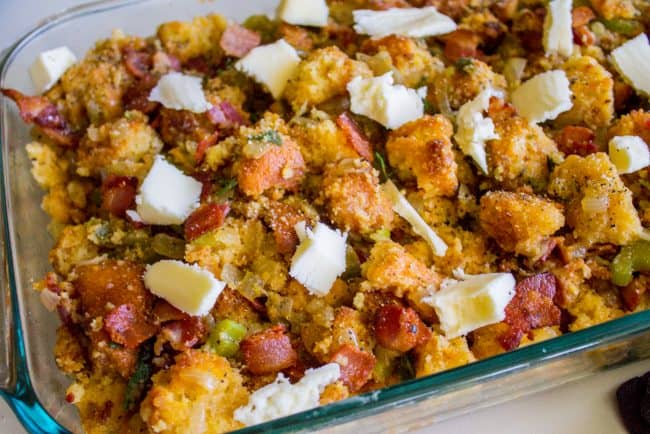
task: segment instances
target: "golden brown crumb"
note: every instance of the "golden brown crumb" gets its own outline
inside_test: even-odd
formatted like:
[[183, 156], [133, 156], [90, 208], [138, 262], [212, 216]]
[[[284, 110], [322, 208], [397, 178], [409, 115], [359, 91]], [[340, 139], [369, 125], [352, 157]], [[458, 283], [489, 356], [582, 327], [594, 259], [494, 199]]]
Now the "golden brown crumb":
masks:
[[355, 160], [344, 160], [338, 163], [327, 166], [324, 174], [322, 192], [331, 219], [338, 227], [346, 231], [354, 231], [364, 234], [368, 234], [381, 229], [391, 229], [394, 215], [390, 202], [379, 187], [378, 172], [365, 160], [357, 159]]

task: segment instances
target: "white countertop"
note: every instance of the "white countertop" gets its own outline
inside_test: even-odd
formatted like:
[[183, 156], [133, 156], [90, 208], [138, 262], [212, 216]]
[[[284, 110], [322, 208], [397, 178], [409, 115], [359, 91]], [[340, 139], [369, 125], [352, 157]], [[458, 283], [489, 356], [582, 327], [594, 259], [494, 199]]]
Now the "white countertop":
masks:
[[[491, 434], [561, 434], [565, 433], [578, 434], [616, 434], [625, 432], [618, 418], [615, 404], [614, 391], [619, 384], [630, 377], [642, 374], [650, 370], [650, 360], [631, 364], [625, 367], [601, 373], [584, 380], [572, 383], [538, 394], [446, 421], [419, 432], [421, 433], [442, 434], [474, 433]], [[43, 18], [68, 7], [84, 3], [84, 0], [0, 0], [0, 26], [1, 30], [0, 51], [6, 47]], [[0, 433], [20, 434], [24, 431], [4, 401], [0, 400]]]

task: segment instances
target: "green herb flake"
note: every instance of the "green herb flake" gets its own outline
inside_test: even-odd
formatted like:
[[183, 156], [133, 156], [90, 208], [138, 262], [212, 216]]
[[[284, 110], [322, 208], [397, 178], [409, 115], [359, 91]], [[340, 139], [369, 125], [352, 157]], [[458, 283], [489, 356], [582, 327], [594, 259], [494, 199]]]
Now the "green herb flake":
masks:
[[472, 72], [473, 66], [473, 59], [471, 58], [461, 57], [456, 61], [455, 66], [457, 69], [468, 74]]
[[238, 181], [234, 178], [229, 178], [231, 179], [224, 179], [219, 182], [220, 186], [220, 188], [217, 193], [217, 196], [221, 197], [225, 197], [235, 190], [238, 185]]
[[248, 140], [254, 141], [271, 143], [278, 146], [282, 146], [283, 142], [282, 136], [278, 132], [274, 130], [267, 130], [262, 133], [255, 135], [248, 136]]
[[141, 345], [138, 355], [135, 371], [129, 379], [126, 389], [124, 403], [124, 409], [127, 411], [133, 410], [136, 405], [141, 399], [150, 380], [153, 371], [151, 363], [153, 355], [153, 341], [151, 340]]
[[382, 182], [387, 182], [390, 178], [388, 172], [386, 163], [384, 158], [379, 152], [375, 152], [375, 167], [380, 173], [380, 177]]

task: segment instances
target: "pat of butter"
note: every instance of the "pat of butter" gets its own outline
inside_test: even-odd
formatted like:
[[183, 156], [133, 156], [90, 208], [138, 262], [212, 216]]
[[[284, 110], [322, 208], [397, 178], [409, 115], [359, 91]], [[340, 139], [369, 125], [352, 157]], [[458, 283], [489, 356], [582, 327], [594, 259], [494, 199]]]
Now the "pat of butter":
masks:
[[573, 105], [571, 98], [572, 94], [569, 81], [564, 71], [560, 70], [553, 70], [536, 75], [524, 83], [511, 93], [511, 97], [512, 103], [520, 114], [532, 123], [538, 123], [557, 118], [562, 113], [571, 109]]
[[274, 98], [279, 99], [282, 95], [290, 78], [292, 77], [297, 67], [300, 62], [300, 58], [294, 48], [283, 39], [281, 39], [274, 43], [257, 47], [253, 49], [244, 57], [235, 64], [236, 69], [250, 76], [260, 83], [266, 86]]
[[450, 339], [464, 335], [481, 327], [500, 322], [505, 319], [505, 309], [515, 295], [516, 281], [511, 273], [495, 273], [470, 276], [465, 276], [466, 280], [450, 283], [431, 296], [426, 298], [425, 302], [433, 306], [440, 321], [440, 325], [446, 337]]
[[356, 114], [363, 115], [378, 122], [389, 129], [396, 129], [408, 122], [415, 120], [423, 116], [424, 112], [424, 105], [421, 97], [417, 91], [401, 85], [395, 85], [391, 71], [379, 77], [368, 78], [356, 77], [348, 83], [347, 88], [351, 98], [351, 111]]
[[544, 25], [543, 43], [546, 55], [557, 54], [567, 57], [572, 56], [573, 48], [572, 11], [572, 0], [552, 0], [548, 5]]
[[392, 8], [384, 11], [364, 10], [353, 10], [353, 15], [355, 23], [354, 28], [357, 33], [377, 37], [384, 37], [392, 34], [417, 38], [441, 35], [452, 32], [457, 28], [456, 23], [449, 17], [438, 12], [435, 7], [426, 7], [422, 8]]
[[194, 316], [203, 316], [209, 313], [225, 286], [224, 282], [217, 280], [212, 273], [195, 265], [191, 265], [175, 260], [162, 260], [147, 267], [144, 277], [145, 286], [155, 295], [164, 299], [179, 310]]
[[148, 101], [159, 102], [166, 108], [177, 110], [187, 110], [196, 113], [202, 113], [210, 109], [211, 105], [206, 99], [202, 86], [202, 80], [200, 77], [192, 76], [176, 72], [171, 72], [161, 77], [157, 84], [152, 90], [149, 96]]
[[457, 132], [454, 137], [460, 148], [464, 154], [470, 156], [477, 164], [486, 175], [488, 172], [487, 159], [485, 141], [499, 138], [492, 119], [483, 116], [483, 112], [488, 109], [491, 96], [503, 98], [503, 92], [492, 88], [486, 88], [477, 95], [473, 100], [466, 103], [459, 109], [457, 117]]
[[648, 146], [643, 139], [637, 136], [616, 136], [611, 139], [609, 143], [609, 153], [610, 159], [617, 169], [619, 174], [630, 174], [650, 166], [650, 153]]
[[319, 27], [324, 27], [328, 24], [329, 9], [325, 0], [282, 0], [278, 8], [277, 14], [280, 19], [290, 24], [299, 25]]
[[166, 161], [162, 156], [156, 156], [153, 165], [140, 187], [139, 194], [136, 198], [137, 214], [146, 224], [165, 225], [175, 225], [182, 224], [192, 211], [198, 207], [202, 188], [202, 184], [193, 178], [184, 174], [174, 166]]
[[415, 209], [401, 193], [397, 188], [393, 182], [389, 180], [381, 186], [384, 193], [391, 202], [393, 210], [410, 224], [414, 232], [425, 239], [436, 256], [445, 256], [448, 247], [445, 243], [422, 218]]
[[257, 390], [250, 396], [248, 404], [235, 410], [234, 418], [248, 426], [255, 425], [271, 420], [314, 408], [319, 405], [320, 395], [324, 390], [326, 386], [335, 382], [340, 378], [340, 366], [336, 363], [330, 363], [315, 369], [307, 369], [303, 378], [294, 385], [280, 372], [275, 381]]
[[63, 46], [40, 53], [33, 63], [30, 68], [30, 75], [36, 89], [37, 93], [42, 93], [47, 91], [54, 85], [70, 66], [74, 65], [78, 61], [73, 53], [67, 46]]
[[629, 40], [611, 52], [611, 57], [615, 66], [628, 83], [638, 91], [648, 97], [650, 97], [650, 46], [647, 35], [644, 32], [634, 38]]
[[312, 295], [324, 296], [329, 292], [337, 277], [341, 275], [346, 269], [346, 244], [347, 234], [341, 234], [338, 230], [334, 230], [322, 223], [317, 223], [313, 230], [306, 227], [305, 222], [300, 222], [295, 227], [300, 243], [293, 257], [289, 274], [309, 290]]

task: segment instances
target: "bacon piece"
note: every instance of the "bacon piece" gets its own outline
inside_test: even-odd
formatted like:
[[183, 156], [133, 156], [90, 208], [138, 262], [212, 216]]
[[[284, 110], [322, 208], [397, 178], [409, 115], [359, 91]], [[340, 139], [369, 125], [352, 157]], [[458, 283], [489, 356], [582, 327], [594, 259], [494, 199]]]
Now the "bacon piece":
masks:
[[134, 177], [121, 176], [113, 175], [109, 175], [104, 181], [102, 185], [102, 208], [112, 214], [118, 217], [124, 217], [126, 211], [134, 205], [137, 191], [138, 179]]
[[184, 224], [184, 233], [187, 241], [191, 241], [210, 231], [220, 227], [224, 222], [230, 210], [230, 205], [226, 203], [220, 204], [213, 203], [203, 205], [193, 212], [186, 220]]
[[650, 278], [642, 275], [635, 279], [628, 285], [620, 290], [621, 296], [626, 307], [630, 311], [634, 311], [639, 305], [641, 301], [641, 297], [647, 292], [650, 287]]
[[124, 48], [123, 59], [124, 65], [129, 73], [135, 77], [140, 79], [150, 74], [150, 70], [153, 65], [152, 55], [149, 52], [137, 51], [131, 47]]
[[371, 162], [375, 161], [374, 160], [373, 147], [365, 135], [354, 120], [346, 113], [342, 113], [337, 117], [336, 122], [343, 132], [346, 137], [348, 144], [362, 157]]
[[556, 138], [559, 149], [567, 155], [572, 154], [583, 156], [583, 157], [593, 153], [598, 152], [598, 148], [594, 141], [595, 137], [595, 133], [589, 128], [578, 126], [566, 126]]
[[104, 328], [110, 337], [111, 341], [122, 345], [130, 349], [137, 348], [140, 344], [156, 334], [157, 329], [154, 325], [147, 321], [143, 315], [138, 315], [133, 304], [123, 304], [114, 308], [109, 314], [104, 317]]
[[224, 129], [236, 127], [245, 124], [245, 122], [242, 116], [239, 112], [233, 105], [226, 101], [223, 101], [218, 104], [214, 105], [208, 110], [207, 115], [210, 121], [214, 124]]
[[205, 202], [209, 199], [213, 192], [214, 188], [214, 182], [212, 174], [208, 172], [197, 172], [193, 174], [194, 178], [202, 184], [202, 189], [200, 197], [200, 202]]
[[334, 362], [340, 365], [341, 373], [340, 379], [347, 385], [351, 392], [355, 392], [361, 389], [368, 381], [371, 377], [376, 363], [376, 359], [372, 353], [366, 352], [350, 344], [344, 344], [331, 357], [330, 362]]
[[61, 114], [56, 106], [46, 98], [42, 96], [28, 96], [14, 89], [3, 89], [0, 90], [5, 96], [10, 98], [17, 104], [21, 118], [28, 124], [33, 124], [39, 127], [43, 133], [57, 144], [66, 147], [74, 147], [78, 142], [79, 138], [69, 127], [65, 119]]
[[153, 309], [153, 318], [155, 319], [156, 323], [160, 324], [171, 321], [187, 319], [190, 316], [176, 308], [163, 299], [160, 299], [155, 302]]
[[165, 324], [162, 328], [160, 334], [163, 340], [168, 342], [173, 349], [177, 351], [184, 351], [193, 347], [202, 340], [207, 333], [207, 329], [201, 318], [197, 317], [186, 316], [184, 319], [170, 322]]
[[250, 336], [246, 338], [241, 342], [240, 347], [244, 361], [249, 371], [256, 375], [272, 374], [295, 365], [298, 359], [296, 351], [292, 347], [289, 337], [285, 333], [285, 327], [282, 325], [277, 325], [268, 329]]
[[423, 323], [419, 316], [413, 309], [403, 307], [395, 304], [391, 304], [382, 307], [376, 312], [374, 325], [377, 342], [384, 347], [394, 351], [406, 352], [419, 344], [426, 342], [430, 338], [431, 333], [427, 326]]
[[208, 136], [199, 142], [196, 149], [194, 157], [196, 164], [199, 165], [201, 164], [205, 156], [205, 154], [208, 148], [214, 146], [217, 142], [219, 138], [219, 132], [215, 132]]
[[594, 33], [590, 30], [588, 26], [584, 25], [586, 26], [581, 26], [573, 29], [574, 37], [574, 42], [582, 46], [587, 46], [594, 45], [596, 41], [596, 37]]
[[288, 43], [298, 50], [305, 51], [310, 51], [313, 47], [314, 43], [308, 31], [301, 27], [282, 22], [279, 28], [279, 32], [286, 41]]
[[261, 37], [259, 33], [248, 29], [238, 24], [230, 24], [223, 33], [220, 40], [220, 46], [224, 51], [226, 55], [239, 58], [245, 56], [251, 50], [259, 45], [261, 41]]
[[476, 32], [466, 29], [458, 29], [442, 38], [445, 43], [444, 54], [452, 63], [462, 58], [476, 58], [483, 54], [477, 49], [481, 38]]
[[170, 54], [166, 53], [162, 51], [157, 51], [152, 57], [152, 68], [153, 72], [157, 74], [165, 74], [171, 71], [181, 71], [181, 64], [180, 60], [176, 57]]
[[137, 110], [145, 114], [151, 113], [159, 107], [160, 103], [154, 101], [150, 101], [149, 98], [151, 91], [156, 85], [158, 81], [158, 78], [152, 75], [146, 75], [141, 79], [136, 81], [127, 88], [123, 97], [123, 101], [127, 110]]
[[590, 23], [596, 16], [592, 9], [587, 6], [580, 6], [572, 9], [572, 26], [574, 29], [578, 27], [584, 26]]
[[517, 284], [515, 296], [505, 309], [506, 317], [504, 322], [510, 326], [508, 331], [498, 338], [504, 349], [511, 350], [518, 347], [524, 334], [534, 329], [547, 326], [559, 325], [561, 320], [561, 311], [555, 304], [553, 300], [557, 291], [557, 281], [553, 273], [542, 273], [524, 279]]
[[276, 244], [279, 253], [283, 254], [288, 253], [293, 253], [299, 241], [294, 228], [297, 223], [305, 219], [302, 213], [290, 205], [280, 202], [271, 202], [268, 223], [272, 230]]

